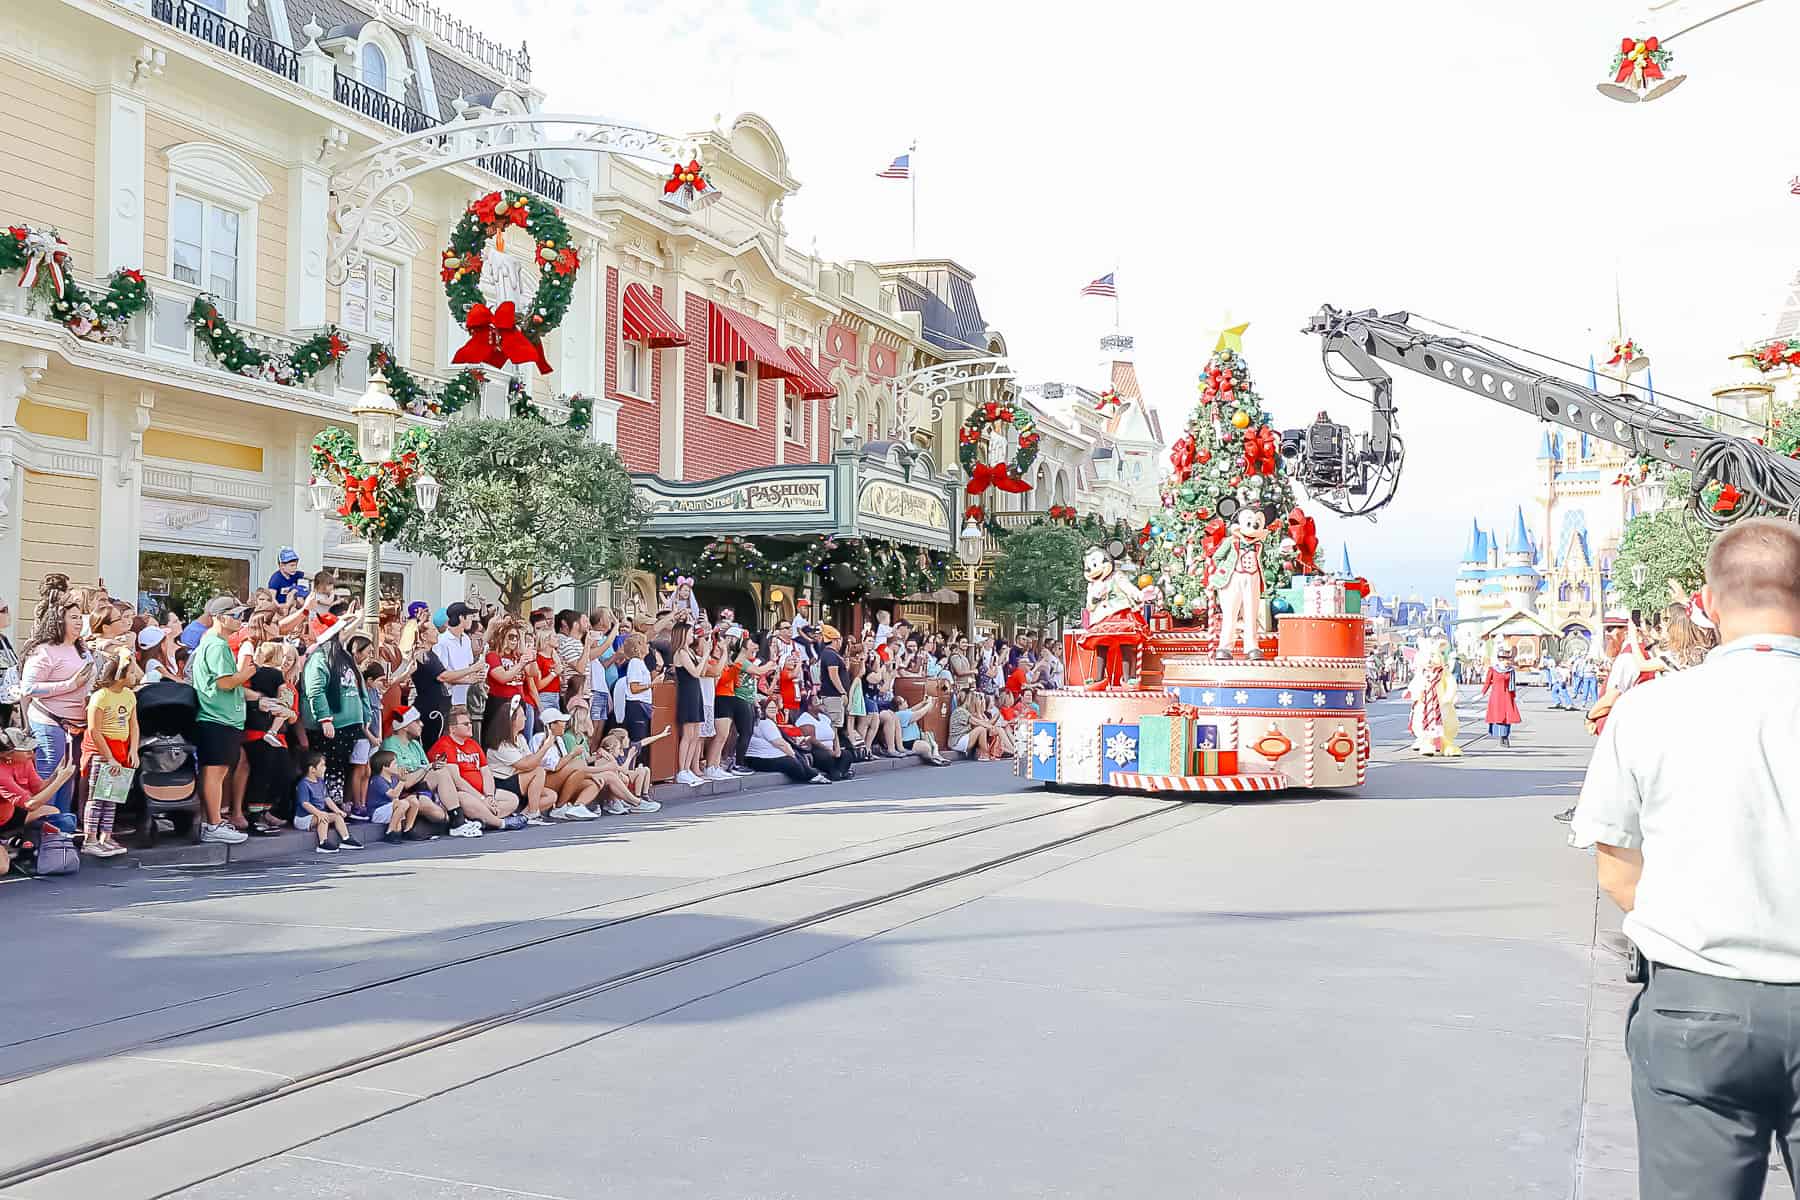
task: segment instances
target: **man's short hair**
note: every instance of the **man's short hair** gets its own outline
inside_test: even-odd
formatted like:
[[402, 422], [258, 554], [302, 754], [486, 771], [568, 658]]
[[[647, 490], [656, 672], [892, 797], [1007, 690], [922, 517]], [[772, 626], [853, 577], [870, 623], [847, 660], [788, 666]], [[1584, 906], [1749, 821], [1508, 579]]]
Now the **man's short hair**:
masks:
[[1779, 610], [1800, 615], [1800, 525], [1782, 518], [1760, 517], [1739, 521], [1718, 536], [1706, 559], [1706, 580], [1718, 607], [1743, 611]]
[[467, 706], [463, 705], [453, 705], [450, 709], [448, 715], [449, 721], [453, 722], [461, 717], [470, 717], [470, 712]]
[[575, 628], [580, 619], [580, 615], [575, 609], [563, 609], [555, 614], [555, 630], [559, 633], [567, 633]]

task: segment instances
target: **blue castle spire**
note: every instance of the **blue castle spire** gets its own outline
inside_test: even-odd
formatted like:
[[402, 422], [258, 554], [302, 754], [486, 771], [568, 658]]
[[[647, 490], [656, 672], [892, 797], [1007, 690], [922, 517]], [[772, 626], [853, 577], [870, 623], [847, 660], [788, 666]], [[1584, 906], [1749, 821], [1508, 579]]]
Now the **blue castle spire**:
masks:
[[1514, 527], [1506, 547], [1506, 553], [1513, 554], [1534, 555], [1534, 547], [1523, 514], [1522, 506], [1516, 506]]
[[1342, 553], [1340, 573], [1344, 578], [1353, 578], [1354, 574], [1348, 554], [1347, 543], [1342, 548]]
[[1472, 519], [1470, 538], [1462, 559], [1463, 563], [1478, 564], [1485, 564], [1488, 556], [1488, 536], [1480, 527], [1478, 520]]

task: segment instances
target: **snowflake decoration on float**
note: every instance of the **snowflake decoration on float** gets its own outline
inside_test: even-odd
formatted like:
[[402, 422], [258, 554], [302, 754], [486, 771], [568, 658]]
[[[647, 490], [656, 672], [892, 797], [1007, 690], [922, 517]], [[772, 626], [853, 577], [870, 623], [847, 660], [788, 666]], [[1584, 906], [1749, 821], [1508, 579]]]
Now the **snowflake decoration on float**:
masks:
[[1284, 707], [1291, 706], [1294, 698], [1291, 692], [1283, 691], [1278, 695], [1277, 699], [1279, 704]]
[[1322, 707], [1326, 704], [1327, 698], [1325, 693], [1321, 692], [1314, 692], [1314, 707]]
[[1117, 732], [1107, 742], [1106, 757], [1112, 761], [1116, 767], [1122, 767], [1136, 757], [1136, 741], [1124, 732]]
[[1345, 692], [1345, 701], [1346, 705], [1354, 706], [1357, 698], [1357, 693], [1351, 692]]
[[1210, 707], [1215, 704], [1215, 693], [1211, 691], [1202, 692], [1201, 700], [1203, 705]]
[[1234, 694], [1234, 702], [1239, 705], [1247, 704], [1249, 700], [1248, 692], [1240, 690]]
[[1047, 762], [1052, 758], [1054, 751], [1054, 737], [1050, 732], [1040, 730], [1034, 734], [1032, 741], [1032, 749], [1034, 758], [1040, 762]]

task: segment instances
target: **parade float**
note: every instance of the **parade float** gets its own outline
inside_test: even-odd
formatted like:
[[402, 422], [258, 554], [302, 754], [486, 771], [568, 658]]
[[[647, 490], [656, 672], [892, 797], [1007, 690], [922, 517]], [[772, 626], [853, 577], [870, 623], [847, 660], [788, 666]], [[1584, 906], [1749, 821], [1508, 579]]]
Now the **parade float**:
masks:
[[1364, 783], [1371, 746], [1365, 713], [1364, 580], [1333, 578], [1318, 571], [1314, 522], [1298, 507], [1279, 452], [1279, 437], [1264, 411], [1241, 350], [1241, 327], [1223, 334], [1202, 379], [1200, 399], [1173, 453], [1173, 470], [1162, 486], [1163, 508], [1140, 530], [1135, 547], [1116, 543], [1090, 548], [1084, 560], [1088, 602], [1081, 629], [1066, 635], [1067, 686], [1047, 693], [1019, 748], [1020, 774], [1054, 787], [1093, 786], [1129, 791], [1230, 795], [1300, 788], [1349, 789]]

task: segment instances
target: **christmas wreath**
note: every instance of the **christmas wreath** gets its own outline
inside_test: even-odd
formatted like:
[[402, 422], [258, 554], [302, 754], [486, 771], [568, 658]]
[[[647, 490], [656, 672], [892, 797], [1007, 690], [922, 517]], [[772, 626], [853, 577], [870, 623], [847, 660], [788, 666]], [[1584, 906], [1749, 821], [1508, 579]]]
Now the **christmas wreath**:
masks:
[[1782, 338], [1761, 344], [1753, 351], [1755, 364], [1760, 372], [1766, 373], [1782, 366], [1800, 366], [1800, 339], [1792, 338]]
[[[968, 494], [979, 495], [991, 487], [1003, 492], [1018, 494], [1029, 491], [1031, 486], [1022, 479], [1038, 456], [1039, 435], [1029, 414], [1008, 404], [989, 401], [974, 410], [960, 427], [958, 455], [961, 466], [970, 477], [965, 489]], [[980, 449], [987, 430], [996, 423], [1011, 425], [1017, 433], [1018, 448], [1010, 463], [990, 464], [980, 460]]]
[[[493, 192], [471, 203], [454, 228], [440, 272], [453, 319], [469, 332], [469, 340], [453, 357], [452, 362], [500, 367], [530, 363], [546, 374], [552, 370], [544, 355], [542, 340], [559, 326], [568, 311], [580, 262], [570, 230], [552, 204], [522, 192]], [[490, 240], [503, 252], [505, 235], [515, 227], [535, 239], [540, 282], [527, 312], [520, 314], [511, 300], [489, 309], [479, 289], [483, 254]]]
[[392, 460], [374, 465], [364, 462], [358, 451], [354, 434], [335, 425], [320, 432], [311, 445], [311, 463], [314, 480], [330, 480], [342, 488], [342, 501], [336, 513], [353, 533], [366, 540], [390, 541], [418, 513], [413, 486], [419, 476], [427, 473], [432, 443], [432, 433], [420, 426], [408, 426], [397, 435]]
[[79, 338], [97, 341], [116, 341], [128, 320], [148, 306], [151, 297], [142, 272], [124, 268], [112, 272], [105, 294], [92, 296], [74, 280], [69, 248], [55, 229], [40, 230], [28, 225], [9, 226], [10, 237], [0, 238], [0, 270], [19, 270], [18, 286], [48, 299], [51, 317]]

